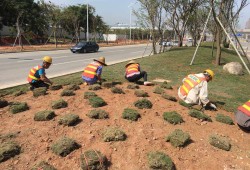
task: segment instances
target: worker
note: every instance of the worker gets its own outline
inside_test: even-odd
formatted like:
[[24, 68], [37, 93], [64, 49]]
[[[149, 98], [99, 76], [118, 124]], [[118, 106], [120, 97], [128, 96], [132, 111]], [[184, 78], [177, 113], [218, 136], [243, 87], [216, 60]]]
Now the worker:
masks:
[[47, 69], [51, 66], [52, 62], [52, 58], [50, 56], [46, 56], [42, 59], [43, 61], [42, 65], [39, 65], [31, 69], [30, 71], [27, 79], [30, 85], [31, 85], [30, 90], [33, 90], [35, 88], [44, 87], [48, 88], [50, 83], [51, 86], [53, 84], [51, 80], [46, 77], [45, 69]]
[[144, 82], [144, 85], [152, 85], [152, 83], [148, 81], [147, 80], [147, 72], [145, 71], [141, 71], [140, 66], [140, 64], [134, 60], [132, 60], [128, 62], [125, 67], [126, 68], [125, 75], [125, 79], [126, 79], [130, 82], [136, 82], [140, 79], [143, 78]]
[[100, 83], [102, 83], [102, 79], [101, 77], [103, 66], [107, 66], [107, 64], [105, 62], [105, 57], [101, 57], [98, 59], [94, 59], [94, 62], [91, 63], [87, 65], [87, 66], [84, 70], [82, 74], [82, 79], [86, 82], [83, 84], [87, 85], [91, 85], [97, 83], [98, 79]]
[[243, 105], [238, 107], [237, 112], [236, 110], [235, 115], [236, 121], [240, 128], [242, 128], [242, 129], [247, 131], [250, 132], [250, 100], [248, 101], [244, 104]]
[[203, 72], [204, 73], [195, 74], [191, 74], [182, 80], [183, 84], [178, 90], [178, 94], [179, 98], [183, 100], [185, 103], [193, 105], [200, 105], [202, 109], [203, 108], [217, 110], [217, 108], [214, 104], [209, 101], [208, 96], [208, 82], [212, 80], [214, 77], [214, 73], [212, 70], [208, 69]]

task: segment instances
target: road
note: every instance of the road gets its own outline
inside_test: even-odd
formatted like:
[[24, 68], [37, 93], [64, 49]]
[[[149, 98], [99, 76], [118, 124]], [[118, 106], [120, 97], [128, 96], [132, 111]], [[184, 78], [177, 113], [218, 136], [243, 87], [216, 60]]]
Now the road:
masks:
[[142, 45], [131, 45], [125, 46], [105, 47], [101, 47], [97, 53], [88, 53], [74, 54], [70, 52], [70, 50], [44, 51], [29, 52], [13, 53], [0, 54], [0, 89], [11, 87], [27, 83], [26, 79], [28, 75], [30, 69], [35, 66], [42, 63], [42, 57], [49, 54], [53, 59], [53, 63], [50, 68], [46, 71], [46, 75], [50, 78], [68, 74], [78, 72], [83, 70], [85, 66], [95, 59], [101, 56], [106, 57], [106, 63], [109, 65], [132, 59], [144, 57], [150, 54], [152, 49], [151, 44], [148, 45], [144, 44]]

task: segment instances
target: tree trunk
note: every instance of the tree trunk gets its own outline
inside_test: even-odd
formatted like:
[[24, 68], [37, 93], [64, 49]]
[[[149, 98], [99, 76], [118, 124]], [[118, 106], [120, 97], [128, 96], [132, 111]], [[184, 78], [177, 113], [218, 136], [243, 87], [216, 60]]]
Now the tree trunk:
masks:
[[217, 45], [216, 60], [215, 64], [218, 66], [220, 65], [221, 55], [221, 45], [220, 47], [221, 41], [221, 31], [219, 27], [217, 27], [216, 39], [217, 43], [216, 41]]

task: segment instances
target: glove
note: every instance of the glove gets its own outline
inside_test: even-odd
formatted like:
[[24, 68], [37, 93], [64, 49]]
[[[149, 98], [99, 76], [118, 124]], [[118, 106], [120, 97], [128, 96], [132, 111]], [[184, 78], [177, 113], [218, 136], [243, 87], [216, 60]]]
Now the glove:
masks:
[[217, 110], [217, 107], [212, 103], [210, 103], [210, 107], [215, 110]]

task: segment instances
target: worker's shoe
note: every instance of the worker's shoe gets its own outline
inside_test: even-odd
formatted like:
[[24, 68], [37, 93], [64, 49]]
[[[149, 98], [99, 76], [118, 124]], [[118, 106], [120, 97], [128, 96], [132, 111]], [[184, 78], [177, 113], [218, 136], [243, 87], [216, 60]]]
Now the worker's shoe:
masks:
[[84, 82], [83, 85], [86, 86], [88, 85], [87, 82]]
[[153, 85], [153, 83], [148, 81], [146, 81], [145, 80], [144, 85], [147, 86]]
[[32, 91], [35, 89], [33, 88], [35, 87], [31, 86], [28, 88]]

